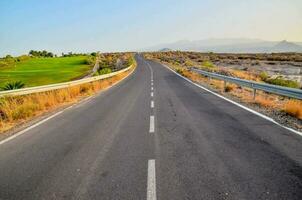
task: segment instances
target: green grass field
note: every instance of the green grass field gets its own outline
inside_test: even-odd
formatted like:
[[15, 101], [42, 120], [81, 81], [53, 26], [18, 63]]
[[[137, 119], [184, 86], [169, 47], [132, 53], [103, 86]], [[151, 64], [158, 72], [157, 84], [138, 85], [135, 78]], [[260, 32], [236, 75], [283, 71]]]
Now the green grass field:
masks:
[[85, 63], [86, 56], [77, 56], [79, 57], [45, 58], [33, 58], [26, 61], [19, 62], [14, 66], [0, 68], [0, 87], [2, 87], [5, 83], [15, 81], [21, 81], [25, 83], [25, 87], [44, 85], [48, 84], [64, 82], [74, 80], [87, 74], [92, 67]]

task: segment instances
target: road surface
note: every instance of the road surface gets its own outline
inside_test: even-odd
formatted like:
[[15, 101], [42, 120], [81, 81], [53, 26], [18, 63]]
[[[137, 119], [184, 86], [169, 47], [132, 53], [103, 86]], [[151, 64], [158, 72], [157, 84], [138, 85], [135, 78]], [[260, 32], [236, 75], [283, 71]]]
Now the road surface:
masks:
[[84, 103], [67, 110], [11, 140], [0, 145], [0, 199], [123, 199], [175, 200], [182, 199], [283, 199], [302, 199], [302, 137], [207, 92], [181, 78], [158, 63], [144, 60], [141, 56], [136, 55], [138, 66], [135, 72], [119, 84]]

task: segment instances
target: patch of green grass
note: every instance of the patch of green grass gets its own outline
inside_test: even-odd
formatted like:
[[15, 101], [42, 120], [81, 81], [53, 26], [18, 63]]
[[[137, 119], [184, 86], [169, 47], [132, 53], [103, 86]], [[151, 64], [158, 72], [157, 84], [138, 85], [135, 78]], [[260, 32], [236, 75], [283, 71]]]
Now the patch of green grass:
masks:
[[295, 88], [299, 88], [299, 83], [296, 81], [283, 79], [282, 77], [276, 77], [278, 78], [270, 79], [266, 79], [265, 82], [270, 84], [282, 86], [287, 87]]
[[25, 83], [25, 87], [36, 86], [57, 83], [69, 81], [76, 79], [83, 76], [88, 73], [91, 67], [86, 61], [87, 57], [85, 56], [79, 56], [75, 57], [70, 57], [48, 58], [34, 58], [16, 63], [6, 67], [0, 68], [0, 87], [2, 87], [9, 82], [21, 81], [21, 82]]

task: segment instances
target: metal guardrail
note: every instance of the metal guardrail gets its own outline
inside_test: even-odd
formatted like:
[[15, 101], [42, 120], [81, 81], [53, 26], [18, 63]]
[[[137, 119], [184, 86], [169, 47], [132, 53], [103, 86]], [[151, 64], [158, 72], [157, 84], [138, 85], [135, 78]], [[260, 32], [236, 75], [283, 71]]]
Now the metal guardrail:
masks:
[[256, 90], [261, 90], [266, 92], [275, 94], [288, 97], [302, 100], [302, 90], [298, 89], [291, 88], [273, 85], [269, 84], [259, 83], [254, 81], [250, 81], [232, 77], [222, 75], [205, 71], [199, 69], [193, 68], [192, 71], [194, 71], [207, 77], [223, 80], [226, 85], [226, 82], [230, 82], [244, 87], [252, 88], [254, 92], [254, 99], [256, 94]]
[[32, 87], [20, 89], [5, 91], [0, 91], [0, 97], [9, 96], [25, 95], [28, 94], [43, 92], [60, 89], [66, 88], [72, 86], [80, 85], [81, 84], [93, 82], [99, 80], [106, 79], [114, 76], [127, 71], [131, 69], [132, 66], [112, 73], [98, 76], [91, 77], [73, 81], [55, 84], [46, 85], [42, 86]]

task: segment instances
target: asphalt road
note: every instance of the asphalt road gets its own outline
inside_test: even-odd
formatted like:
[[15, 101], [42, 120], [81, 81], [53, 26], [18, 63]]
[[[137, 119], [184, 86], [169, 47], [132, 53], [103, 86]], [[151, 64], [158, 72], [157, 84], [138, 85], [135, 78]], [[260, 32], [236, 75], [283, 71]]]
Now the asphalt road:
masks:
[[0, 145], [0, 199], [140, 199], [159, 200], [196, 199], [287, 199], [302, 199], [302, 137], [213, 95], [188, 82], [157, 63], [145, 60], [137, 55], [138, 67], [133, 74], [116, 86], [79, 105], [67, 110], [19, 136]]

